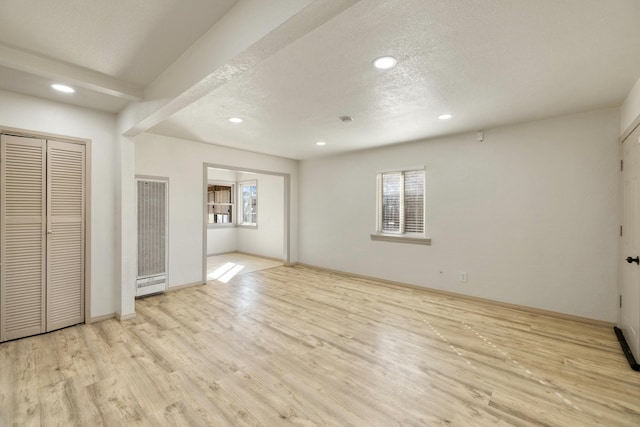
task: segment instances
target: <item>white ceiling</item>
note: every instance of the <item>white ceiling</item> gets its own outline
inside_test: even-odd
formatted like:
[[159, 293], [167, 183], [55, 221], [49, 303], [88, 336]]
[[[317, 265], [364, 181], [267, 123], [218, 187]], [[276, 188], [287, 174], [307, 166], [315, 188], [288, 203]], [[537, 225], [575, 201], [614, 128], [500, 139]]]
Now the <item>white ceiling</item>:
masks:
[[169, 0], [0, 0], [0, 41], [7, 45], [109, 75], [121, 80], [145, 86], [150, 83], [233, 6], [238, 0], [189, 0], [185, 1]]
[[[131, 102], [149, 103], [155, 78], [175, 76], [176, 63], [191, 61], [191, 69], [202, 67], [188, 86], [173, 94], [174, 99], [188, 99], [143, 129], [150, 132], [298, 159], [493, 127], [505, 124], [620, 105], [640, 74], [640, 0], [562, 0], [456, 0], [276, 0], [280, 7], [292, 7], [294, 18], [272, 25], [261, 38], [234, 56], [220, 48], [200, 51], [200, 58], [182, 54], [211, 27], [220, 45], [246, 42], [236, 29], [222, 24], [232, 16], [253, 16], [246, 26], [273, 18], [260, 13], [258, 0], [223, 1], [131, 0], [90, 1], [82, 0], [0, 0], [0, 42], [11, 49], [0, 69], [0, 88], [114, 112]], [[86, 70], [96, 73], [78, 94], [64, 98], [48, 89], [50, 75], [20, 57], [22, 52], [72, 66], [73, 81]], [[383, 72], [370, 66], [375, 57], [388, 54], [399, 58], [397, 67]], [[244, 118], [242, 125], [232, 125], [226, 120], [230, 115]], [[439, 121], [436, 116], [447, 111], [455, 116], [449, 121]], [[198, 81], [211, 82], [205, 91], [193, 89]], [[345, 125], [337, 119], [343, 115], [353, 116], [354, 122]], [[315, 145], [319, 139], [328, 143], [323, 148]], [[113, 79], [99, 85], [103, 76]], [[227, 53], [223, 62], [213, 61]]]

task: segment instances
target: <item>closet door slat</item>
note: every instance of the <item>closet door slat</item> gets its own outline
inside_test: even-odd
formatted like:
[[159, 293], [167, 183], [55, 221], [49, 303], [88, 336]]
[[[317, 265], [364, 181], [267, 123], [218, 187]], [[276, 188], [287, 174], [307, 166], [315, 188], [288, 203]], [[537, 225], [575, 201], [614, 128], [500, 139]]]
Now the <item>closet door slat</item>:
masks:
[[45, 331], [45, 263], [46, 249], [44, 235], [45, 231], [46, 195], [46, 142], [40, 139], [1, 135], [0, 140], [0, 341], [3, 341], [40, 333]]
[[84, 145], [55, 141], [48, 141], [47, 159], [48, 168], [47, 175], [49, 194], [47, 205], [48, 219], [47, 296], [47, 331], [53, 330], [84, 322], [84, 235], [85, 178], [85, 149]]

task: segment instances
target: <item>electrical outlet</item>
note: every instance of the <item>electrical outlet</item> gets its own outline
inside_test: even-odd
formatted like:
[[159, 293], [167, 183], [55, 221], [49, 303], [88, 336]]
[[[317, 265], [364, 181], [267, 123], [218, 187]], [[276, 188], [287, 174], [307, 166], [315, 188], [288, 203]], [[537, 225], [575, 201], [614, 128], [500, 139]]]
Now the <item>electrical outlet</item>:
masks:
[[459, 272], [459, 282], [464, 283], [466, 283], [468, 278], [467, 276], [467, 272]]

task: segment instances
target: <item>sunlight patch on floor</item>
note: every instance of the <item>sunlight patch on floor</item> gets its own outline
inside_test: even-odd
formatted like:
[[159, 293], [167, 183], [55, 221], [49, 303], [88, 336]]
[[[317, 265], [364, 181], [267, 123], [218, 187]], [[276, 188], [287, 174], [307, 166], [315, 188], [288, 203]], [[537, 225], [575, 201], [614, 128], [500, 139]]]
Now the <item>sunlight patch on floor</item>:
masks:
[[245, 267], [244, 265], [237, 264], [230, 262], [226, 263], [207, 275], [207, 280], [219, 280], [220, 282], [227, 283]]
[[236, 264], [227, 272], [221, 276], [218, 280], [224, 283], [228, 283], [231, 279], [243, 269], [246, 268], [242, 265]]

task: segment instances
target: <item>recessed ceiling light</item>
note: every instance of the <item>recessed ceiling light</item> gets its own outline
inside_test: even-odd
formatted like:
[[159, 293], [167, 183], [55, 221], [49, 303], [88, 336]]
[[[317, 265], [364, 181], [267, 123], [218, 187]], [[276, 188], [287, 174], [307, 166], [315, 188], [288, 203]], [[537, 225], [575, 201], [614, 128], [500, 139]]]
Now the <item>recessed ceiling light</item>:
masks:
[[242, 119], [238, 117], [230, 117], [229, 116], [228, 121], [232, 123], [238, 124], [243, 122], [243, 119]]
[[389, 69], [393, 67], [397, 64], [397, 59], [391, 56], [383, 56], [375, 59], [373, 62], [374, 67], [378, 68], [379, 69]]
[[326, 144], [327, 143], [323, 141], [320, 141], [316, 142], [316, 145], [319, 146], [325, 146]]
[[76, 91], [71, 87], [66, 85], [60, 84], [52, 84], [51, 87], [56, 90], [60, 92], [69, 93], [73, 93]]
[[452, 118], [453, 117], [452, 114], [446, 113], [447, 114], [442, 114], [438, 116], [438, 119], [443, 120], [447, 120]]

